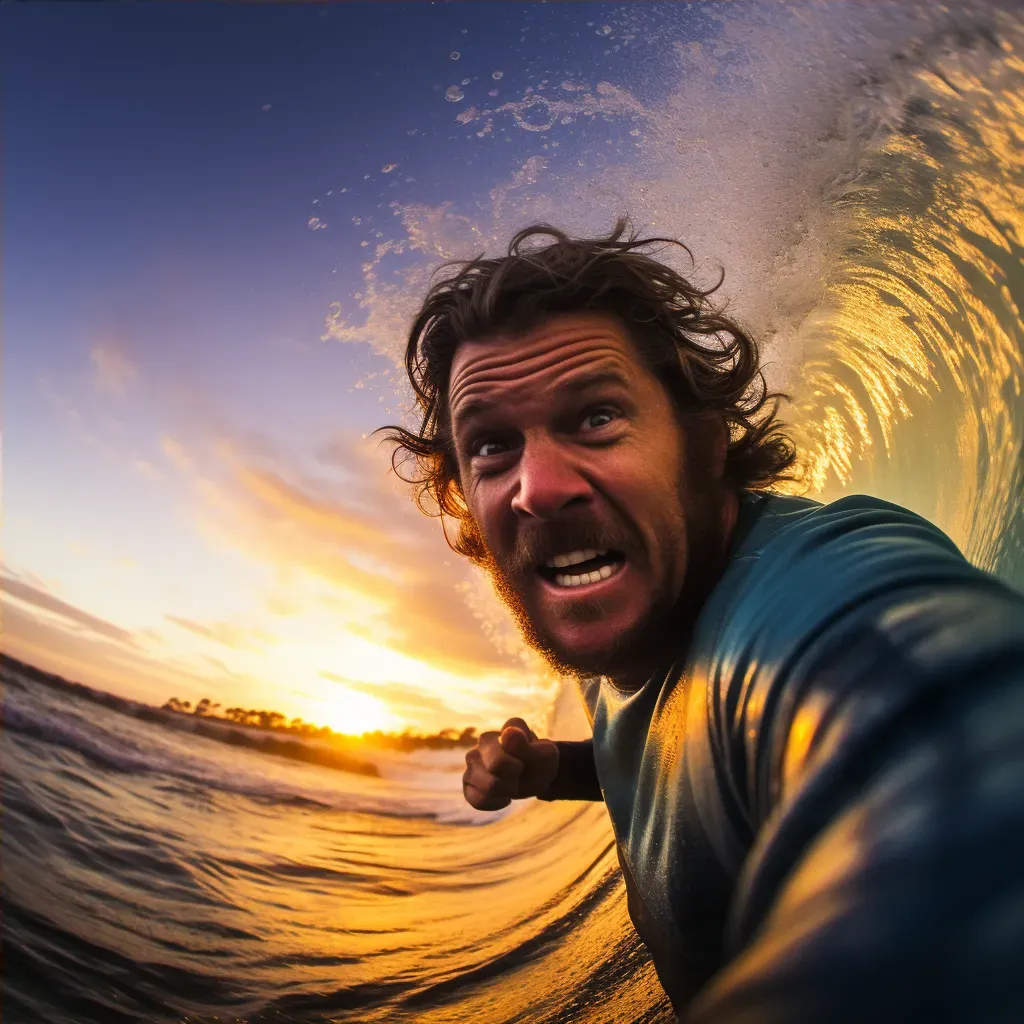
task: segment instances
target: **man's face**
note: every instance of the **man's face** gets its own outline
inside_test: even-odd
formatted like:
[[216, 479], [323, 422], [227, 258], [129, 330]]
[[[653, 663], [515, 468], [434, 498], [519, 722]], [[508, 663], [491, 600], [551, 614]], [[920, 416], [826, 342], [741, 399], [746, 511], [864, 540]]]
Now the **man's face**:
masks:
[[711, 554], [722, 549], [724, 495], [719, 471], [698, 470], [689, 463], [683, 433], [667, 392], [644, 365], [619, 321], [603, 314], [559, 315], [519, 338], [500, 336], [460, 343], [452, 364], [449, 401], [462, 490], [488, 550], [488, 568], [528, 642], [558, 668], [585, 674], [627, 674], [663, 648], [665, 640], [679, 633], [672, 615]]

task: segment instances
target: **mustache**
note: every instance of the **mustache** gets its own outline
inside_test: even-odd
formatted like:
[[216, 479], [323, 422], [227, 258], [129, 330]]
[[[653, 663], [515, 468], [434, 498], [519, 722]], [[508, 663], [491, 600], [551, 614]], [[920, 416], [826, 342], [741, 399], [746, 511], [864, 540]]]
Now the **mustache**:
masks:
[[505, 561], [505, 571], [512, 575], [531, 573], [556, 554], [589, 548], [599, 550], [611, 549], [624, 554], [642, 547], [642, 540], [635, 528], [623, 523], [602, 523], [590, 521], [566, 521], [524, 525], [516, 539], [515, 547]]

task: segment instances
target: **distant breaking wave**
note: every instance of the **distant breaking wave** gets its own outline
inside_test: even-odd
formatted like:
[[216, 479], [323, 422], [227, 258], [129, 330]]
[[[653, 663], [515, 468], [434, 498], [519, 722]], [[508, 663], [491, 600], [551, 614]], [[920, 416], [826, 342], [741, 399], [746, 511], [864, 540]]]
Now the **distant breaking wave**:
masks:
[[377, 778], [299, 761], [293, 765], [267, 757], [262, 744], [245, 747], [193, 733], [162, 729], [159, 725], [120, 715], [102, 707], [94, 708], [76, 700], [46, 698], [44, 690], [34, 695], [32, 683], [9, 685], [15, 677], [4, 668], [6, 690], [3, 714], [4, 730], [73, 752], [100, 769], [130, 775], [154, 775], [163, 777], [182, 792], [207, 789], [248, 797], [268, 805], [299, 805], [397, 818], [427, 817], [450, 823], [479, 824], [493, 819], [468, 807], [452, 778], [465, 753], [457, 750], [419, 763], [415, 770], [403, 766], [403, 755], [367, 756]]

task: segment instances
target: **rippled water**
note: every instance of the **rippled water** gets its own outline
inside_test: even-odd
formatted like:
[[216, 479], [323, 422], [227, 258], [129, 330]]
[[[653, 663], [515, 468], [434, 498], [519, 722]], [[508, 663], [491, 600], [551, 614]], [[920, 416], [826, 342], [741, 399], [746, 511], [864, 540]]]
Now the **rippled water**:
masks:
[[[691, 242], [703, 274], [724, 263], [732, 308], [766, 340], [771, 376], [795, 395], [789, 412], [805, 453], [809, 491], [827, 499], [849, 490], [867, 491], [911, 507], [944, 527], [971, 559], [1024, 588], [1022, 240], [1024, 50], [1020, 17], [993, 5], [921, 12], [910, 4], [808, 5], [707, 4], [718, 43], [697, 45], [673, 23], [672, 5], [642, 5], [609, 19], [609, 44], [621, 37], [662, 69], [663, 84], [642, 97], [590, 69], [568, 69], [561, 93], [463, 109], [458, 122], [471, 132], [518, 131], [537, 145], [508, 179], [493, 183], [486, 212], [398, 204], [402, 233], [379, 244], [367, 267], [357, 320], [339, 305], [328, 316], [327, 335], [340, 341], [369, 340], [391, 355], [433, 260], [499, 245], [528, 218], [605, 230], [620, 202], [640, 222]], [[8, 691], [4, 762], [5, 1020], [65, 1022], [256, 1020], [621, 1022], [669, 1019], [653, 974], [632, 933], [601, 806], [527, 804], [482, 826], [458, 802], [458, 762], [390, 763], [384, 780], [370, 780], [181, 737], [15, 680]], [[555, 162], [538, 124], [565, 126], [574, 170]], [[593, 139], [580, 127], [601, 122], [617, 145]]]
[[461, 751], [430, 757], [413, 772], [401, 757], [384, 758], [381, 780], [288, 762], [179, 734], [52, 691], [5, 668], [4, 831], [5, 1020], [69, 1022], [352, 1020], [361, 1021], [560, 1020], [573, 1011], [593, 1021], [659, 1020], [660, 990], [629, 928], [603, 808], [595, 805], [540, 805], [506, 814], [482, 828], [474, 811], [453, 822], [460, 794]]

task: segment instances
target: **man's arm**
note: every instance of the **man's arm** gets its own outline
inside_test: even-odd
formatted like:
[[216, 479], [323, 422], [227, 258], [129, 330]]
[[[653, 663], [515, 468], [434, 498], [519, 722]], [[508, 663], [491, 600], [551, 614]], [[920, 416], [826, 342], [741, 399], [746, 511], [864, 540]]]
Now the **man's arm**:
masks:
[[[734, 898], [727, 940], [729, 961], [699, 996], [685, 1019], [693, 1024], [805, 1024], [877, 1021], [1024, 1021], [1024, 650], [1024, 598], [968, 566], [908, 514], [908, 519], [888, 524], [866, 518], [847, 539], [836, 535], [803, 563], [803, 580], [816, 594], [832, 592], [832, 609], [795, 645], [773, 645], [770, 635], [786, 628], [779, 615], [800, 616], [793, 602], [772, 608], [777, 595], [763, 594], [763, 605], [748, 616], [756, 637], [747, 647], [751, 667], [744, 690], [719, 702], [718, 739], [755, 839]], [[850, 559], [828, 555], [829, 544], [841, 544]], [[814, 567], [836, 566], [831, 582]], [[780, 582], [792, 587], [793, 573], [781, 573]]]
[[540, 799], [548, 801], [563, 800], [602, 801], [603, 796], [598, 779], [595, 765], [592, 739], [580, 741], [555, 741], [559, 753], [558, 768], [556, 776], [545, 794], [540, 795]]
[[496, 810], [506, 807], [512, 800], [534, 797], [544, 800], [601, 800], [602, 796], [597, 777], [591, 740], [576, 742], [539, 739], [522, 718], [507, 720], [501, 731], [482, 733], [477, 743], [466, 755], [466, 770], [463, 776], [463, 791], [468, 803], [480, 810]]

